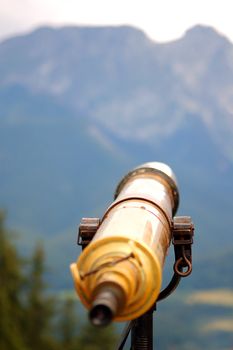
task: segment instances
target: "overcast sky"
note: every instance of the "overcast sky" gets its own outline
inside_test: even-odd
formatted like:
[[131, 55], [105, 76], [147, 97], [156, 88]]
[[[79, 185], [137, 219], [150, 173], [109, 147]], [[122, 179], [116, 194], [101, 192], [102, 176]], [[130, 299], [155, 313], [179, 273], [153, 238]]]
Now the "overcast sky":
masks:
[[181, 36], [186, 30], [196, 24], [204, 24], [212, 26], [225, 35], [233, 42], [233, 0], [122, 0], [0, 0], [0, 38], [5, 38], [13, 35], [17, 33], [25, 32], [42, 25], [60, 25], [77, 24], [96, 25], [119, 24], [128, 24], [133, 25], [142, 29], [153, 39], [161, 42], [171, 40]]

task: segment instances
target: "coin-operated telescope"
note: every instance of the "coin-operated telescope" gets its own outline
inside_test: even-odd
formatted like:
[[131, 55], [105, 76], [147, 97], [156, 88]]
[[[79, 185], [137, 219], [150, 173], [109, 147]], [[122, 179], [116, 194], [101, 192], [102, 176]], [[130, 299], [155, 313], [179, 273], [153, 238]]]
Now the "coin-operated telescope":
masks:
[[[153, 306], [158, 299], [163, 299], [175, 289], [181, 277], [191, 274], [191, 248], [193, 232], [193, 225], [189, 217], [181, 217], [173, 218], [177, 210], [179, 202], [179, 193], [175, 176], [170, 167], [162, 163], [152, 162], [141, 165], [130, 172], [120, 181], [115, 193], [115, 200], [106, 211], [102, 219], [82, 219], [79, 229], [79, 243], [85, 248], [79, 257], [76, 263], [70, 264], [76, 290], [82, 302], [89, 311], [89, 316], [92, 323], [96, 325], [105, 325], [112, 321], [121, 321], [134, 320], [146, 314]], [[169, 285], [164, 291], [160, 292], [161, 288], [163, 265], [172, 239], [175, 249], [174, 275]]]

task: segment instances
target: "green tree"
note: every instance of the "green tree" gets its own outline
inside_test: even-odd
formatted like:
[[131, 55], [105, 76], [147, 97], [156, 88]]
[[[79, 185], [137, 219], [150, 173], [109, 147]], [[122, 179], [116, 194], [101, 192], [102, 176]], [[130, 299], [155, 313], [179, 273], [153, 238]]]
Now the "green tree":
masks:
[[[48, 296], [46, 285], [44, 281], [45, 267], [45, 257], [43, 248], [40, 244], [36, 246], [32, 258], [28, 260], [28, 269], [26, 269], [25, 263], [19, 255], [16, 248], [12, 242], [12, 234], [5, 229], [5, 217], [4, 213], [0, 210], [0, 280], [1, 284], [0, 293], [0, 350], [57, 350], [61, 349], [70, 350], [96, 350], [103, 349], [103, 344], [105, 350], [113, 349], [115, 344], [115, 334], [113, 328], [99, 329], [94, 327], [88, 322], [83, 323], [81, 328], [74, 302], [70, 297], [61, 305], [59, 316], [55, 314], [54, 299]], [[54, 328], [54, 319], [59, 320], [58, 328]]]
[[62, 349], [71, 350], [77, 350], [78, 348], [78, 340], [79, 324], [75, 306], [75, 302], [71, 297], [67, 297], [63, 303], [62, 304], [59, 323], [58, 329], [59, 331], [59, 338], [61, 343]]
[[116, 334], [114, 329], [113, 326], [109, 326], [105, 328], [98, 328], [91, 325], [90, 322], [86, 322], [81, 329], [81, 331], [79, 337], [79, 344], [78, 349], [87, 350], [102, 350], [104, 347], [104, 350], [111, 350], [115, 348], [116, 344]]
[[42, 245], [38, 244], [36, 247], [30, 263], [30, 269], [28, 279], [28, 289], [26, 295], [25, 331], [26, 339], [29, 349], [38, 350], [51, 349], [55, 347], [53, 336], [52, 320], [54, 313], [54, 303], [52, 298], [47, 295], [46, 290], [46, 286], [44, 280], [45, 265], [44, 260], [45, 260], [44, 251]]
[[22, 272], [22, 261], [18, 254], [16, 249], [12, 242], [12, 236], [10, 232], [5, 229], [5, 213], [0, 210], [0, 280], [1, 284], [0, 291], [0, 350], [25, 350], [26, 348], [23, 337], [23, 329], [22, 324], [23, 316], [23, 308], [21, 300], [22, 291], [24, 284], [24, 280]]

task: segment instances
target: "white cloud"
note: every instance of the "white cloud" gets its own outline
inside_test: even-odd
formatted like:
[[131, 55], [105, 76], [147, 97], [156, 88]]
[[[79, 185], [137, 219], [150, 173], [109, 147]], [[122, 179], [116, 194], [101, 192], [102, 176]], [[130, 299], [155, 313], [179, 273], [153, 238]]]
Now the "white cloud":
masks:
[[36, 26], [47, 24], [57, 25], [72, 24], [130, 24], [141, 28], [157, 41], [165, 41], [170, 40], [182, 35], [185, 30], [196, 24], [205, 24], [213, 26], [233, 40], [233, 23], [231, 13], [231, 1], [227, 0], [217, 0], [213, 1], [207, 0], [178, 0], [174, 1], [168, 0], [162, 0], [158, 1], [154, 0], [0, 0], [0, 36], [2, 37], [20, 31], [28, 30]]

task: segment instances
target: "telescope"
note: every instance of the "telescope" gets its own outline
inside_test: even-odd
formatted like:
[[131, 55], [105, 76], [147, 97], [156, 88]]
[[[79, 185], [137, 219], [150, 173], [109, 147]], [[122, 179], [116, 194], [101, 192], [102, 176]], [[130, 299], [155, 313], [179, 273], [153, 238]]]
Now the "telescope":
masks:
[[[181, 277], [188, 276], [192, 270], [191, 247], [194, 228], [190, 217], [174, 217], [179, 204], [179, 192], [176, 178], [170, 167], [164, 163], [150, 162], [142, 165], [132, 170], [121, 180], [116, 189], [113, 203], [108, 207], [101, 220], [94, 218], [83, 218], [79, 228], [79, 243], [84, 248], [77, 261], [70, 266], [76, 291], [81, 301], [89, 311], [90, 321], [97, 326], [104, 326], [113, 321], [130, 321], [138, 319], [152, 310], [156, 302], [170, 294], [177, 286]], [[161, 292], [163, 266], [172, 240], [175, 250], [174, 274], [167, 288]]]

